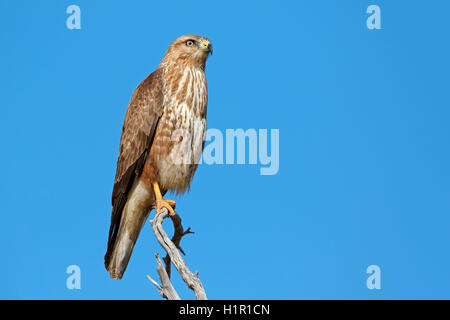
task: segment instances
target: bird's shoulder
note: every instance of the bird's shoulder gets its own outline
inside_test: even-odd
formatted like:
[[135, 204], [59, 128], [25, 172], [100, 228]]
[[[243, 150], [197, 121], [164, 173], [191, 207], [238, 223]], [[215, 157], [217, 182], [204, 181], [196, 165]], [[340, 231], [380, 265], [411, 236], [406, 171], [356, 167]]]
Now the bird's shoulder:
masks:
[[161, 116], [163, 109], [164, 96], [163, 89], [163, 71], [159, 68], [154, 71], [148, 76], [136, 87], [130, 100], [128, 108], [126, 113], [130, 112], [132, 116], [134, 112], [153, 112]]
[[127, 170], [134, 165], [144, 152], [148, 151], [151, 143], [153, 139], [158, 121], [163, 112], [163, 108], [164, 98], [163, 93], [162, 74], [161, 70], [157, 69], [141, 82], [136, 88], [131, 98], [126, 112], [121, 135], [116, 176], [116, 182], [121, 180]]

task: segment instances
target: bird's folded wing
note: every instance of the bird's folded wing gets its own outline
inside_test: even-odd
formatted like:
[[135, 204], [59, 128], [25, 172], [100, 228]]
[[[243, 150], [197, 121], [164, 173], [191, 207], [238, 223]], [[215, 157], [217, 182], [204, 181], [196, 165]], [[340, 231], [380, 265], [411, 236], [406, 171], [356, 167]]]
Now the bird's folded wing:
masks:
[[128, 194], [135, 180], [141, 174], [146, 158], [151, 147], [158, 123], [163, 111], [163, 105], [164, 101], [162, 89], [162, 71], [157, 69], [144, 80], [143, 80], [135, 90], [131, 99], [126, 113], [122, 131], [116, 173], [112, 195], [112, 207], [113, 205], [108, 241], [108, 248], [105, 258], [105, 265], [109, 265], [109, 255], [112, 251], [119, 227], [123, 209], [127, 200]]

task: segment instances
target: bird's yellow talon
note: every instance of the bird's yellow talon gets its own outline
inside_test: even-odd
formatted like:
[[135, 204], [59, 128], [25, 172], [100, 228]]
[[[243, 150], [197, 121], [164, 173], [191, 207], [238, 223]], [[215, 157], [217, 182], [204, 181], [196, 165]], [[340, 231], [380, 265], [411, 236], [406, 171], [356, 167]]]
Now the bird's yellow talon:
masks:
[[166, 201], [172, 208], [175, 208], [176, 206], [176, 202], [172, 200], [164, 199], [162, 200]]
[[158, 212], [164, 207], [169, 211], [169, 215], [171, 216], [175, 216], [176, 214], [174, 210], [173, 209], [172, 204], [175, 204], [175, 201], [170, 200], [166, 200], [161, 198], [161, 199], [156, 200], [156, 211]]
[[172, 217], [176, 215], [175, 211], [172, 209], [176, 207], [176, 202], [172, 200], [163, 199], [161, 193], [159, 186], [157, 182], [154, 182], [153, 185], [156, 201], [156, 211], [159, 212], [164, 206], [169, 211], [169, 215]]

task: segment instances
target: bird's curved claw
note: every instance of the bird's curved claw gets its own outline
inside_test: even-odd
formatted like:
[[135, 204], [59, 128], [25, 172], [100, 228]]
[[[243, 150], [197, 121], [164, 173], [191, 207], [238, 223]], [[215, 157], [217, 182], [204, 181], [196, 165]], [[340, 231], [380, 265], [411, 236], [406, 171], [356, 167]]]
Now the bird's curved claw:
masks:
[[176, 202], [172, 200], [161, 199], [157, 199], [156, 202], [156, 211], [159, 212], [164, 207], [169, 211], [169, 215], [172, 217], [176, 215], [174, 209], [176, 205]]

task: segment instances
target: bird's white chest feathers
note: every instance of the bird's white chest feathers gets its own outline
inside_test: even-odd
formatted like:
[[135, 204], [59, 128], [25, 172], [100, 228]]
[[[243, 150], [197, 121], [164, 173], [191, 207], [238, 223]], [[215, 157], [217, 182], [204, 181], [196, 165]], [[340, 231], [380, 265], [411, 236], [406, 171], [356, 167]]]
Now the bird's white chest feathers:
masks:
[[187, 69], [184, 73], [177, 90], [168, 94], [169, 98], [166, 102], [166, 109], [161, 120], [168, 124], [167, 126], [169, 141], [171, 148], [167, 156], [161, 161], [158, 169], [159, 173], [160, 182], [165, 189], [176, 189], [178, 193], [187, 190], [201, 157], [203, 144], [206, 134], [206, 111], [207, 103], [206, 82], [204, 72]]

